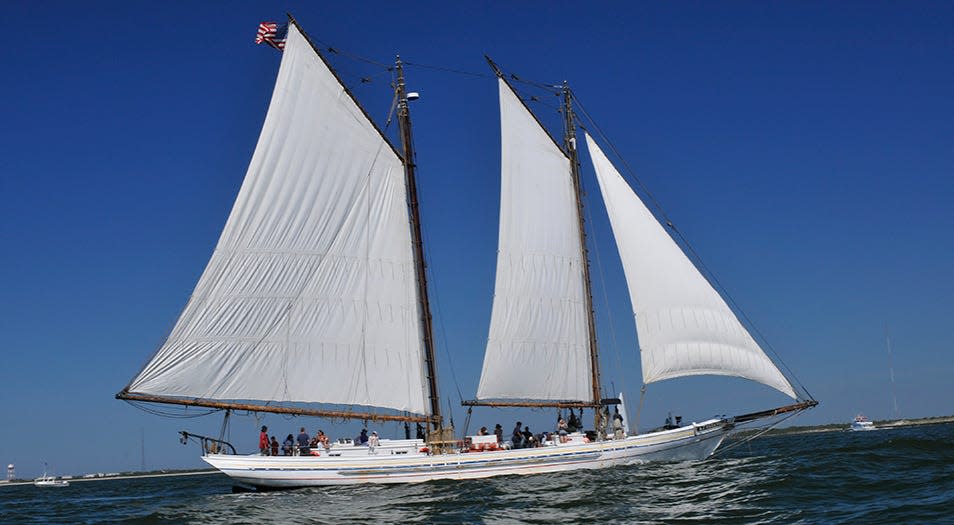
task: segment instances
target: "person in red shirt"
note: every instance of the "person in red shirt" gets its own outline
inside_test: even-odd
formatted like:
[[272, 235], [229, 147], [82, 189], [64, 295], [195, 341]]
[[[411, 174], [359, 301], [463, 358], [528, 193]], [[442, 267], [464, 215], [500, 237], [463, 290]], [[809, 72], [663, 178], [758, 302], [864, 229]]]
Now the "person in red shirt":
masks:
[[267, 426], [262, 426], [260, 436], [259, 442], [260, 454], [265, 456], [269, 455], [270, 451], [270, 444], [269, 437], [267, 433]]

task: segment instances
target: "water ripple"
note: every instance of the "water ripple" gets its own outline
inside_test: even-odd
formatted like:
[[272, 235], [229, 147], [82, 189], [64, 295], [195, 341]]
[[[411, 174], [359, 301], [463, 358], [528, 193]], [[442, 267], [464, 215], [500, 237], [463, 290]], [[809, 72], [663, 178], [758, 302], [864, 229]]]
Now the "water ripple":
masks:
[[178, 524], [182, 523], [229, 524], [296, 523], [319, 524], [360, 523], [432, 523], [551, 524], [557, 522], [729, 524], [828, 523], [954, 523], [954, 425], [937, 426], [862, 433], [827, 433], [765, 437], [704, 462], [636, 465], [603, 470], [467, 481], [440, 481], [413, 485], [334, 487], [281, 492], [232, 494], [228, 478], [218, 475], [84, 482], [59, 490], [41, 490], [31, 486], [0, 488], [0, 523], [93, 523]]

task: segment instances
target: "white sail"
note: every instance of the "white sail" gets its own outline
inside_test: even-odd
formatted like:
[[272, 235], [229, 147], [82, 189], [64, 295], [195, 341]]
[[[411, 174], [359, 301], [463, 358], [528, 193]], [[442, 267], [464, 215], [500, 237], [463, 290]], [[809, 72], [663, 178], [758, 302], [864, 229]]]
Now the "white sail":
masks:
[[768, 385], [793, 398], [797, 397], [790, 383], [766, 355], [720, 296], [667, 233], [602, 152], [588, 133], [586, 139], [622, 261], [637, 325], [644, 383], [691, 375], [723, 375], [743, 377]]
[[269, 110], [242, 188], [215, 250], [186, 307], [167, 340], [127, 389], [133, 393], [218, 400], [251, 400], [365, 405], [418, 413], [426, 413], [420, 313], [402, 162], [294, 25], [290, 24], [285, 50]]
[[500, 229], [495, 292], [489, 336], [477, 397], [483, 399], [590, 400], [592, 396], [583, 277], [577, 209], [569, 160], [503, 80], [499, 80], [502, 146]]

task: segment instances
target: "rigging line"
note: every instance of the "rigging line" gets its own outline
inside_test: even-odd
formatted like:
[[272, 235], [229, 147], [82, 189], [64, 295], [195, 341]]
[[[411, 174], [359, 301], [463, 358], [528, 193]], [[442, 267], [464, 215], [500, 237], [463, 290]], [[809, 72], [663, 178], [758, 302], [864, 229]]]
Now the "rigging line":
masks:
[[509, 79], [515, 82], [521, 83], [533, 86], [560, 96], [563, 91], [563, 86], [559, 84], [549, 83], [545, 83], [524, 79], [511, 72], [509, 75]]
[[[429, 288], [432, 292], [436, 306], [441, 332], [442, 345], [454, 383], [461, 403], [463, 398], [459, 383], [457, 379], [455, 370], [447, 341], [447, 332], [442, 311], [442, 306], [439, 294], [436, 293], [438, 279], [437, 272], [429, 264], [427, 268], [428, 273], [434, 277], [430, 280], [436, 285]], [[426, 228], [421, 228], [426, 242], [425, 246], [431, 243]], [[429, 252], [427, 252], [430, 259]]]
[[168, 418], [179, 419], [189, 419], [206, 416], [221, 410], [219, 409], [212, 409], [203, 412], [190, 414], [168, 412], [157, 409], [139, 401], [129, 400], [125, 400], [126, 402], [134, 407], [150, 414]]
[[[626, 384], [626, 375], [623, 369], [613, 318], [607, 292], [605, 277], [598, 248], [599, 242], [597, 237], [595, 225], [592, 215], [592, 207], [589, 200], [588, 194], [584, 192], [584, 200], [586, 204], [584, 208], [591, 226], [590, 231], [594, 248], [592, 251], [597, 264], [597, 268], [600, 279], [600, 285], [607, 314], [609, 328], [611, 333], [611, 338], [622, 387], [623, 392], [628, 390]], [[626, 417], [629, 418], [628, 408], [624, 406], [626, 412]], [[617, 393], [613, 392], [614, 397]]]
[[562, 114], [562, 108], [556, 105], [548, 103], [543, 100], [537, 96], [524, 94], [523, 99], [526, 104], [533, 103], [537, 105], [546, 107], [558, 114]]
[[327, 53], [341, 56], [349, 59], [363, 62], [389, 70], [394, 67], [391, 65], [376, 61], [362, 56], [333, 46], [326, 42], [319, 39], [312, 39], [316, 42], [322, 45]]
[[809, 398], [814, 399], [792, 370], [784, 361], [768, 340], [761, 332], [731, 295], [705, 263], [693, 246], [671, 220], [665, 210], [648, 188], [635, 173], [626, 160], [620, 153], [614, 144], [589, 114], [579, 99], [570, 91], [583, 114], [603, 140], [607, 143], [612, 151], [621, 162], [625, 170], [629, 174], [630, 178], [636, 181], [642, 191], [650, 200], [653, 205], [665, 221], [665, 225], [670, 228], [689, 251], [692, 256], [715, 286], [721, 289], [726, 298], [765, 345]]
[[[492, 75], [439, 66], [424, 64], [413, 62], [404, 62], [405, 65], [466, 76], [491, 79], [497, 78], [496, 75]], [[510, 73], [507, 80], [537, 87], [557, 95], [561, 93], [562, 86], [554, 84], [550, 84], [528, 80], [519, 77], [514, 74]]]
[[735, 443], [730, 444], [714, 452], [710, 457], [722, 454], [737, 447], [747, 443], [763, 435], [773, 429], [777, 427], [786, 420], [801, 414], [805, 410], [801, 410], [792, 413], [782, 418], [776, 422], [770, 425], [768, 425], [763, 429], [754, 435], [746, 437]]
[[[394, 92], [392, 100], [385, 123], [384, 131], [387, 131], [392, 122], [393, 117], [394, 117], [399, 100], [397, 89], [395, 87]], [[392, 78], [391, 83], [393, 89], [396, 85], [396, 75], [392, 73]], [[413, 159], [404, 159], [405, 163], [409, 161], [413, 162]]]
[[497, 75], [491, 75], [467, 71], [444, 67], [422, 64], [414, 62], [405, 61], [404, 65], [439, 71], [467, 76], [479, 77], [482, 78], [495, 79]]
[[354, 93], [354, 89], [372, 83], [375, 78], [391, 73], [388, 71], [382, 71], [371, 75], [363, 75], [350, 73], [340, 75], [343, 77], [350, 77], [356, 79], [353, 83], [345, 87], [350, 91]]
[[[447, 340], [447, 333], [439, 295], [436, 291], [438, 278], [434, 265], [427, 265], [425, 262], [425, 270], [426, 274], [433, 276], [432, 280], [436, 286], [428, 287], [428, 291], [434, 296], [441, 332], [442, 345], [458, 395], [460, 401], [462, 402], [463, 398], [459, 382], [457, 379]], [[429, 238], [429, 233], [426, 225], [427, 223], [423, 218], [423, 214], [419, 211], [420, 216], [419, 221], [424, 242], [425, 260], [429, 260], [431, 253], [429, 249], [431, 242]], [[423, 201], [423, 196], [426, 189], [418, 188], [418, 202]], [[413, 136], [411, 138], [413, 151], [417, 152], [416, 142]], [[397, 103], [397, 92], [395, 92], [395, 97], [392, 107], [392, 112]], [[416, 159], [407, 159], [417, 167]], [[391, 120], [391, 115], [389, 115], [387, 123], [390, 124]]]

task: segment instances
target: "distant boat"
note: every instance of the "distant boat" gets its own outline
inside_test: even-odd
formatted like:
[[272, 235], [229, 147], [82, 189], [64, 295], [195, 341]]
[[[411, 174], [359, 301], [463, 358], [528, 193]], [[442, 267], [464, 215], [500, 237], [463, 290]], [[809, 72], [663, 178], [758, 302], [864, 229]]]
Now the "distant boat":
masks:
[[859, 414], [854, 419], [850, 426], [849, 431], [864, 431], [877, 430], [873, 423], [866, 416]]
[[38, 487], [65, 487], [70, 485], [68, 481], [47, 473], [47, 469], [45, 464], [43, 475], [34, 480], [34, 485]]
[[540, 124], [496, 65], [502, 132], [502, 188], [497, 275], [489, 338], [476, 399], [463, 405], [593, 410], [593, 431], [564, 433], [559, 440], [546, 437], [518, 438], [541, 446], [512, 448], [493, 436], [456, 436], [441, 414], [414, 168], [407, 93], [400, 59], [395, 65], [395, 101], [403, 147], [400, 152], [374, 124], [295, 21], [290, 19], [278, 78], [263, 130], [243, 185], [212, 258], [171, 334], [139, 374], [116, 397], [123, 400], [225, 409], [224, 433], [231, 410], [419, 424], [418, 438], [398, 440], [382, 439], [364, 447], [342, 444], [316, 448], [299, 456], [238, 455], [224, 439], [181, 433], [202, 440], [205, 461], [245, 486], [276, 487], [412, 482], [591, 469], [655, 460], [701, 460], [710, 456], [737, 424], [809, 409], [818, 403], [801, 395], [755, 341], [723, 299], [640, 200], [588, 134], [586, 140], [623, 262], [642, 350], [643, 384], [694, 375], [736, 376], [762, 383], [796, 400], [794, 404], [728, 418], [724, 416], [644, 434], [626, 435], [621, 414], [610, 415], [610, 405], [622, 405], [622, 398], [607, 398], [602, 391], [584, 230], [576, 134], [569, 87], [562, 87], [565, 134], [562, 146]]

